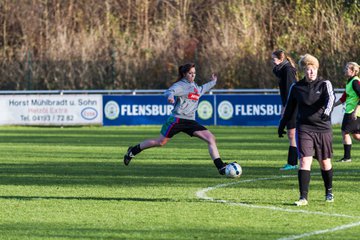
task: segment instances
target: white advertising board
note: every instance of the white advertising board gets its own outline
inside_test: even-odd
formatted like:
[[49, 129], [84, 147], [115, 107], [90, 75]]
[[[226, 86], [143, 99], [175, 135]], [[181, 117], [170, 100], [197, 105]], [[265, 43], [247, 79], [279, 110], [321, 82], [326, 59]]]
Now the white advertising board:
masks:
[[2, 95], [0, 98], [0, 107], [1, 111], [0, 116], [0, 125], [87, 125], [91, 124], [102, 125], [102, 95]]
[[[342, 122], [345, 111], [344, 108], [345, 105], [340, 105], [336, 107], [335, 107], [332, 112], [331, 117], [332, 124], [341, 124]], [[341, 98], [342, 94], [338, 93], [336, 95], [335, 93], [336, 99], [336, 101]]]

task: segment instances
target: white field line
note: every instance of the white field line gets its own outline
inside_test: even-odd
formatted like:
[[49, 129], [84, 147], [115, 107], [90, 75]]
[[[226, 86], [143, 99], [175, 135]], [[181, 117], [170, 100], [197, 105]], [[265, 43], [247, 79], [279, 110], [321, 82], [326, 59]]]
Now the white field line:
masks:
[[[329, 213], [314, 211], [309, 211], [298, 209], [292, 209], [270, 206], [265, 206], [233, 202], [225, 200], [217, 199], [207, 196], [207, 192], [217, 189], [237, 184], [249, 182], [254, 182], [258, 181], [271, 180], [284, 178], [297, 177], [297, 175], [285, 175], [281, 176], [278, 176], [266, 178], [250, 179], [233, 182], [222, 184], [215, 185], [215, 186], [202, 189], [196, 192], [196, 196], [200, 199], [215, 202], [222, 203], [234, 206], [239, 206], [252, 208], [273, 210], [276, 211], [280, 211], [292, 213], [298, 213], [318, 215], [335, 217], [354, 218], [359, 219], [359, 216], [352, 216], [343, 214]], [[355, 227], [360, 225], [360, 221], [358, 222], [354, 222], [349, 224], [338, 226], [333, 228], [306, 233], [299, 235], [293, 235], [288, 237], [277, 239], [280, 240], [290, 240], [297, 239], [310, 236], [315, 235], [342, 230], [349, 228]]]
[[222, 184], [220, 184], [215, 186], [202, 189], [196, 192], [196, 196], [201, 199], [210, 201], [215, 202], [223, 203], [231, 205], [247, 207], [251, 208], [266, 209], [286, 212], [295, 213], [299, 213], [310, 214], [328, 216], [337, 217], [354, 218], [358, 218], [360, 217], [333, 213], [334, 214], [329, 213], [310, 211], [303, 210], [297, 209], [291, 209], [271, 206], [267, 206], [255, 205], [243, 203], [231, 202], [226, 200], [216, 199], [207, 196], [206, 193], [213, 190], [220, 188], [242, 183], [268, 180], [272, 180], [282, 178], [297, 177], [294, 175], [288, 175], [286, 176], [279, 176], [267, 178], [250, 179]]
[[312, 232], [302, 234], [298, 235], [293, 235], [288, 237], [277, 239], [280, 240], [293, 240], [298, 239], [315, 235], [323, 234], [337, 231], [344, 230], [350, 228], [355, 227], [360, 225], [360, 221], [358, 222], [354, 222], [349, 224], [338, 226], [337, 227], [323, 230], [320, 230]]

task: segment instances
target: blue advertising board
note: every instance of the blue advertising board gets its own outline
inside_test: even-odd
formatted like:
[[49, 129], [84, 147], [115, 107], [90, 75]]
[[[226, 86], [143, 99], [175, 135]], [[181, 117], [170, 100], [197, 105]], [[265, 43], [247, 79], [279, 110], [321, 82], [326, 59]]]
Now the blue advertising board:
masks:
[[198, 109], [196, 116], [196, 119], [200, 124], [205, 125], [214, 125], [215, 114], [215, 109], [216, 109], [214, 105], [214, 96], [212, 95], [204, 95], [200, 98], [199, 102]]
[[216, 125], [230, 125], [253, 126], [274, 126], [278, 125], [280, 119], [281, 113], [281, 107], [282, 109], [280, 98], [278, 95], [232, 95], [213, 95], [216, 99], [216, 108], [217, 112], [216, 121]]
[[[201, 125], [227, 125], [250, 126], [274, 126], [278, 125], [281, 113], [281, 104], [279, 95], [241, 95], [223, 94], [221, 95], [205, 95], [200, 98], [196, 119]], [[123, 95], [119, 96], [115, 95], [103, 95], [103, 126], [134, 125], [162, 125], [171, 113], [173, 106], [166, 102], [166, 98], [162, 95]]]
[[106, 95], [103, 98], [104, 112], [103, 120], [104, 126], [134, 125], [145, 125], [162, 124], [167, 118], [171, 113], [173, 106], [167, 103], [165, 97], [161, 95], [141, 96], [134, 95], [128, 96]]
[[[123, 95], [119, 96], [115, 95], [103, 95], [103, 125], [106, 126], [133, 125], [162, 125], [171, 114], [173, 107], [173, 105], [167, 103], [166, 98], [162, 95]], [[214, 125], [214, 99], [212, 95], [202, 96], [200, 100], [197, 119], [200, 124], [207, 125]]]

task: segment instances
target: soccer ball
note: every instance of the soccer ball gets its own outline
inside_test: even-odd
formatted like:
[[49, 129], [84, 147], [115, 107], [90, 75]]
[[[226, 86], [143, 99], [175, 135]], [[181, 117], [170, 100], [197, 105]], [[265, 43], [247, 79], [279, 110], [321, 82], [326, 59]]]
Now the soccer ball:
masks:
[[240, 177], [242, 173], [242, 169], [240, 165], [238, 163], [234, 162], [233, 162], [231, 163], [230, 163], [226, 166], [225, 171], [225, 175], [230, 178], [235, 178]]

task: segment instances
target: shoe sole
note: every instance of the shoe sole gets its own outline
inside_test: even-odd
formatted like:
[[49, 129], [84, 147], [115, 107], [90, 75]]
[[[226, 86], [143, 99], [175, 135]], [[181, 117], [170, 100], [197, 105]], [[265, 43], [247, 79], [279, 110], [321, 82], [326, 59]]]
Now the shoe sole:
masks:
[[328, 198], [326, 196], [325, 201], [329, 203], [335, 202], [334, 201], [334, 196], [333, 195]]
[[131, 160], [130, 158], [129, 161], [126, 157], [128, 156], [124, 155], [124, 165], [127, 166], [128, 166]]
[[308, 205], [308, 202], [307, 201], [305, 202], [296, 201], [294, 204], [296, 206], [304, 206]]
[[339, 160], [335, 162], [339, 162], [348, 163], [353, 161], [350, 159], [348, 160]]
[[307, 206], [309, 204], [307, 203], [295, 203], [295, 206]]
[[129, 147], [127, 151], [127, 154], [124, 155], [124, 159], [123, 162], [124, 160], [124, 165], [127, 166], [128, 166], [130, 162], [132, 159], [133, 158], [128, 159], [128, 154], [130, 150], [132, 147]]

